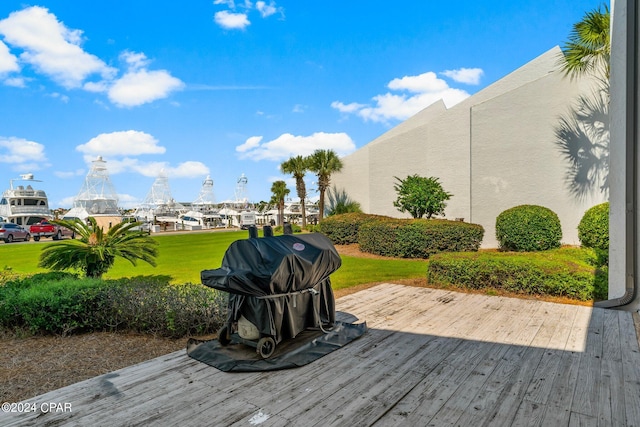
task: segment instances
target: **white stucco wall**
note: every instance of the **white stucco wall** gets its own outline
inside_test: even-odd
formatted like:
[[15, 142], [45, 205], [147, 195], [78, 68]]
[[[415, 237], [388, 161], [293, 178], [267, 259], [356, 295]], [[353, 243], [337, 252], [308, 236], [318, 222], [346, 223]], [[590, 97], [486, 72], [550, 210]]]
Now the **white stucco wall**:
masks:
[[556, 68], [560, 48], [556, 47], [448, 110], [441, 102], [427, 108], [344, 159], [345, 165], [342, 172], [333, 176], [332, 181], [360, 203], [365, 212], [406, 218], [392, 205], [396, 197], [394, 176], [401, 178], [414, 174], [438, 177], [445, 190], [453, 194], [445, 211], [447, 219], [461, 218], [482, 225], [485, 229], [484, 247], [496, 247], [495, 219], [502, 210], [521, 204], [539, 204], [554, 210], [560, 218], [563, 228], [563, 243], [578, 244], [576, 227], [585, 210], [604, 200], [604, 195], [598, 194], [591, 198], [576, 200], [564, 185], [567, 165], [555, 143], [554, 127], [560, 115], [566, 112], [579, 94], [590, 90], [591, 82], [576, 82], [563, 78]]

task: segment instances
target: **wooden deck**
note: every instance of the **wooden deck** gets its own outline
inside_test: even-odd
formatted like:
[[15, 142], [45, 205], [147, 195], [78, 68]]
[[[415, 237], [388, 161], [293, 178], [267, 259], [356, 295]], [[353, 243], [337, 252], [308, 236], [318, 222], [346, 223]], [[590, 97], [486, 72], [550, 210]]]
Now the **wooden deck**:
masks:
[[627, 312], [385, 284], [338, 299], [337, 309], [367, 321], [369, 330], [362, 338], [304, 367], [291, 370], [256, 373], [225, 373], [187, 357], [183, 350], [27, 400], [39, 406], [45, 403], [72, 404], [69, 411], [16, 414], [0, 413], [0, 425], [62, 425], [99, 426], [132, 425], [231, 426], [443, 426], [518, 425], [537, 426], [640, 426], [640, 353], [631, 314]]

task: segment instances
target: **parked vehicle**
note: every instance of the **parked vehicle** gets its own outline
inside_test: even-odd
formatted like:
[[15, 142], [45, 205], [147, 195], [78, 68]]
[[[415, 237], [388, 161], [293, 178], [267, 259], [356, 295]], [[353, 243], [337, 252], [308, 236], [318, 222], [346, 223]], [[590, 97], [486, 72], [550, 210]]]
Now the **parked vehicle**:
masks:
[[241, 212], [240, 215], [240, 228], [244, 230], [250, 228], [248, 227], [252, 226], [256, 225], [256, 216], [255, 212]]
[[4, 240], [5, 243], [10, 243], [16, 240], [20, 240], [29, 241], [31, 236], [28, 230], [21, 226], [10, 222], [6, 222], [4, 223], [0, 223], [0, 239]]
[[64, 227], [53, 224], [45, 220], [44, 220], [30, 226], [30, 233], [33, 237], [35, 241], [39, 241], [43, 237], [47, 238], [50, 237], [54, 240], [59, 240], [64, 237], [68, 237], [75, 238], [74, 232]]

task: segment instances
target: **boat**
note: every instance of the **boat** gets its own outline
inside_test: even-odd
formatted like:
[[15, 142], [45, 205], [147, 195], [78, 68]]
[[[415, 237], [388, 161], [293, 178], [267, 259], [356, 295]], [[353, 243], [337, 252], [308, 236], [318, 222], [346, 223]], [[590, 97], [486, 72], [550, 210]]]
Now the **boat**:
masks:
[[1, 221], [11, 222], [28, 228], [33, 224], [37, 223], [45, 219], [52, 219], [47, 196], [44, 190], [34, 189], [31, 184], [14, 186], [14, 181], [35, 182], [42, 182], [33, 178], [33, 174], [24, 174], [17, 178], [11, 179], [9, 189], [5, 190], [0, 201], [0, 213]]
[[63, 219], [68, 220], [78, 219], [84, 222], [90, 216], [94, 218], [98, 226], [108, 230], [114, 225], [121, 222], [123, 218], [118, 207], [118, 199], [117, 194], [110, 180], [105, 160], [99, 155], [92, 163], [91, 167], [77, 196], [75, 197], [73, 207], [64, 215]]

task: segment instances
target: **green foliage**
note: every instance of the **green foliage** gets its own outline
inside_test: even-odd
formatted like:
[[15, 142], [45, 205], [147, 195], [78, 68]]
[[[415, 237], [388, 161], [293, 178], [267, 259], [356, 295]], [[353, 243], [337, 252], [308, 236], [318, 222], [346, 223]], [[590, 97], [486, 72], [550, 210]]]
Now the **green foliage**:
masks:
[[544, 252], [521, 254], [494, 252], [437, 254], [430, 259], [427, 276], [430, 284], [442, 286], [456, 286], [469, 289], [502, 290], [529, 295], [546, 295], [567, 297], [584, 301], [607, 298], [607, 270], [595, 267], [593, 263], [594, 253], [588, 250], [573, 248], [563, 248]]
[[283, 173], [289, 174], [293, 175], [296, 181], [296, 191], [301, 203], [302, 228], [306, 228], [306, 208], [305, 203], [307, 195], [304, 177], [309, 167], [309, 158], [300, 156], [292, 157], [281, 164], [280, 167]]
[[[274, 234], [283, 234], [284, 230], [284, 227], [280, 225], [273, 228]], [[296, 224], [291, 224], [292, 229], [293, 233], [300, 233], [302, 232], [302, 228]]]
[[350, 198], [344, 189], [338, 190], [335, 185], [328, 190], [328, 198], [329, 202], [325, 209], [326, 216], [330, 216], [348, 213], [361, 213], [362, 211], [359, 203]]
[[278, 212], [279, 222], [281, 225], [284, 221], [284, 208], [285, 198], [290, 192], [286, 185], [285, 181], [279, 180], [272, 183], [271, 190], [272, 193], [271, 202], [277, 206]]
[[496, 218], [496, 237], [502, 250], [523, 252], [540, 251], [561, 247], [562, 232], [559, 218], [554, 212], [545, 207], [533, 205], [520, 205], [504, 211]]
[[342, 169], [343, 163], [335, 152], [331, 150], [318, 149], [308, 157], [308, 169], [316, 174], [319, 194], [319, 220], [322, 221], [325, 209], [325, 193], [330, 184], [330, 178], [333, 173], [338, 172]]
[[601, 204], [594, 206], [586, 211], [581, 220], [578, 226], [578, 235], [581, 242], [582, 246], [586, 247], [593, 248], [598, 256], [598, 265], [608, 265], [609, 241], [609, 201]]
[[83, 272], [86, 277], [99, 278], [112, 267], [117, 257], [124, 258], [135, 266], [138, 260], [142, 260], [155, 267], [155, 258], [158, 254], [156, 241], [145, 232], [140, 230], [133, 230], [133, 228], [139, 226], [139, 222], [128, 223], [122, 222], [117, 224], [104, 233], [103, 228], [99, 227], [93, 217], [89, 217], [86, 224], [78, 220], [54, 220], [50, 222], [72, 229], [78, 238], [74, 240], [66, 240], [44, 247], [41, 254], [39, 266], [56, 270], [77, 269]]
[[398, 195], [397, 199], [393, 204], [401, 212], [409, 212], [413, 218], [421, 218], [426, 215], [428, 219], [435, 215], [440, 215], [444, 216], [444, 210], [446, 206], [445, 201], [449, 200], [452, 194], [445, 192], [437, 177], [422, 177], [415, 174], [402, 180], [396, 176], [395, 179], [399, 182], [393, 186]]
[[481, 243], [485, 230], [479, 225], [458, 221], [418, 219], [406, 220], [387, 218], [383, 220], [371, 221], [361, 225], [358, 235], [358, 242], [362, 251], [387, 256], [405, 258], [428, 258], [435, 253], [457, 251], [477, 251]]
[[61, 276], [43, 275], [39, 277], [26, 278], [9, 282], [0, 288], [0, 327], [11, 330], [24, 330], [34, 334], [66, 334], [95, 331], [123, 331], [156, 334], [171, 337], [182, 337], [192, 334], [213, 333], [220, 327], [226, 316], [226, 300], [224, 294], [198, 284], [170, 285], [168, 276], [141, 276], [130, 279], [110, 280], [105, 281], [93, 278], [79, 279], [71, 275]]
[[319, 225], [319, 231], [327, 236], [333, 243], [342, 245], [358, 243], [358, 235], [360, 227], [365, 223], [378, 220], [390, 219], [388, 217], [358, 213], [347, 213], [332, 216], [325, 218]]
[[609, 80], [610, 68], [610, 12], [608, 6], [604, 4], [604, 10], [598, 9], [586, 13], [582, 20], [574, 24], [568, 40], [563, 46], [563, 54], [560, 64], [565, 75], [575, 78], [585, 75], [591, 74], [605, 80]]

